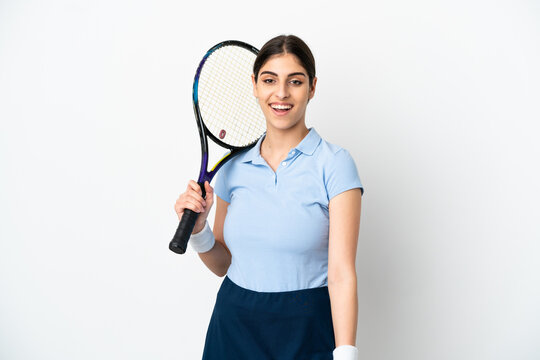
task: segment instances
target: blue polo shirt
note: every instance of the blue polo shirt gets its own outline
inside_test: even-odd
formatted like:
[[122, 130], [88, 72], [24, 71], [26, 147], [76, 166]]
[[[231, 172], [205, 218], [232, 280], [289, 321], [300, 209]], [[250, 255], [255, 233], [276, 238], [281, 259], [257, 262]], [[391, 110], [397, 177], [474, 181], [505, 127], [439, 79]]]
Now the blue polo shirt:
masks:
[[224, 239], [233, 256], [227, 275], [235, 284], [250, 290], [266, 292], [281, 292], [327, 286], [329, 221], [328, 201], [342, 192], [355, 188], [363, 189], [354, 161], [347, 150], [323, 140], [312, 127], [303, 140], [292, 149], [274, 172], [259, 153], [262, 137], [254, 147], [229, 161], [219, 172], [214, 190], [217, 196], [229, 203], [224, 226]]

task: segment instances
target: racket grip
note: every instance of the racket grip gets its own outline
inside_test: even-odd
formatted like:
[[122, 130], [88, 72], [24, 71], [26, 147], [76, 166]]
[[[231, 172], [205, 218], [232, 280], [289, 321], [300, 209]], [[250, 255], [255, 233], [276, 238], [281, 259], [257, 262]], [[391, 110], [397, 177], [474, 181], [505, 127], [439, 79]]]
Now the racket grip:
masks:
[[193, 231], [194, 226], [199, 215], [200, 214], [189, 209], [184, 209], [182, 217], [175, 234], [169, 245], [169, 249], [174, 252], [178, 254], [184, 254], [186, 251], [188, 242], [191, 235]]

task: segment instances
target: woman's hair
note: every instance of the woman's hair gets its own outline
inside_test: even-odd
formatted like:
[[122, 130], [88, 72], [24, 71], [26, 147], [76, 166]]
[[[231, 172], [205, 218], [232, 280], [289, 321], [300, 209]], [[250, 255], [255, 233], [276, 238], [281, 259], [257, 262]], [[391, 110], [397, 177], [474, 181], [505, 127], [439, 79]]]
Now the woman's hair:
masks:
[[280, 54], [291, 54], [296, 56], [300, 63], [306, 69], [309, 79], [310, 88], [313, 84], [313, 80], [315, 77], [315, 61], [311, 51], [305, 42], [298, 37], [293, 35], [280, 35], [268, 41], [260, 50], [254, 63], [253, 70], [256, 83], [258, 79], [258, 74], [261, 68], [272, 56]]

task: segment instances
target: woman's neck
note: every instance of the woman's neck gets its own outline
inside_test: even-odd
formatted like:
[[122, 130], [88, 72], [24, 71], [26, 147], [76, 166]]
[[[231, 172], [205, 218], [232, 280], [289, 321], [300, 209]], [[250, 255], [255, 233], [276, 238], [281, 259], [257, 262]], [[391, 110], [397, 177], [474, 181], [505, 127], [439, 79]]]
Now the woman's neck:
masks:
[[285, 130], [273, 128], [268, 128], [260, 149], [261, 155], [274, 170], [281, 161], [285, 159], [290, 149], [291, 149], [298, 145], [309, 132], [309, 129], [303, 124], [300, 126]]

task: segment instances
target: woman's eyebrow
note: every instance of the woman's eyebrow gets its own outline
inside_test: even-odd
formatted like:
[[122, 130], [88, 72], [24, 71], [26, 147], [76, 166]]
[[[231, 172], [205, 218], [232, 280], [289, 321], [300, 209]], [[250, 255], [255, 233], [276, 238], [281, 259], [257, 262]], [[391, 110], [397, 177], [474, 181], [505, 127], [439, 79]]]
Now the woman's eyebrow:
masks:
[[293, 72], [295, 73], [291, 73], [287, 76], [290, 77], [300, 75], [305, 77], [306, 75], [302, 72]]
[[[288, 74], [288, 77], [300, 75], [305, 77], [306, 75], [302, 72], [296, 72]], [[270, 71], [264, 71], [259, 74], [261, 75], [268, 74], [273, 76], [277, 76], [279, 75], [275, 73]]]

